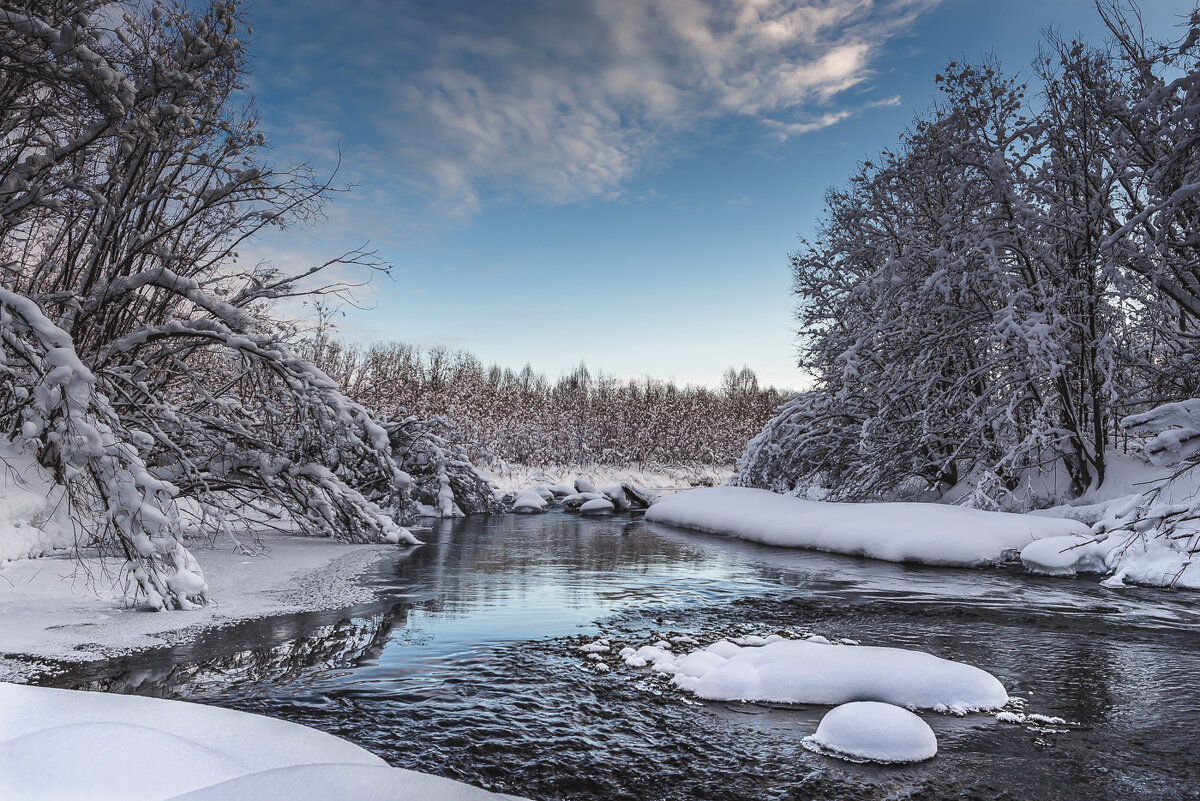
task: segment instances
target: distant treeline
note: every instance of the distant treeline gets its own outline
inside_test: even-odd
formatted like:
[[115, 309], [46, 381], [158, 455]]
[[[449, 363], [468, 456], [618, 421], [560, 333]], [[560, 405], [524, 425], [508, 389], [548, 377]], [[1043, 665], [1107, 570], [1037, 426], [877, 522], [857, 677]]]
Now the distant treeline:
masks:
[[313, 344], [313, 360], [353, 398], [374, 412], [396, 420], [412, 414], [421, 418], [444, 417], [455, 427], [476, 463], [502, 462], [532, 466], [588, 464], [644, 468], [650, 465], [685, 466], [733, 466], [749, 439], [761, 430], [785, 395], [774, 388], [761, 388], [753, 370], [728, 368], [718, 390], [648, 378], [626, 381], [591, 371], [582, 364], [553, 382], [527, 365], [519, 370], [484, 364], [470, 352], [436, 347], [425, 349], [400, 342], [360, 347], [318, 337]]

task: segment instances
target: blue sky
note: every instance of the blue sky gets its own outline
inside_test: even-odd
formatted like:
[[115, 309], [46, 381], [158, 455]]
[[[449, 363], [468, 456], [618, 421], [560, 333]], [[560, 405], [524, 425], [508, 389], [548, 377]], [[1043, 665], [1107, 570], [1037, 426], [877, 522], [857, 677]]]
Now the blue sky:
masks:
[[[893, 144], [902, 128], [935, 98], [933, 75], [947, 61], [994, 52], [1008, 71], [1025, 71], [1046, 25], [1099, 42], [1102, 35], [1092, 4], [1084, 0], [513, 0], [486, 3], [389, 0], [260, 2], [251, 10], [253, 74], [250, 85], [279, 164], [306, 161], [327, 172], [341, 155], [340, 181], [356, 185], [329, 207], [323, 224], [262, 239], [242, 255], [296, 268], [367, 243], [395, 267], [391, 278], [376, 278], [338, 322], [341, 337], [361, 342], [394, 340], [468, 348], [484, 360], [518, 368], [527, 362], [553, 378], [578, 363], [627, 379], [646, 375], [714, 386], [727, 366], [750, 365], [763, 382], [796, 389], [805, 383], [795, 364], [788, 255], [820, 216], [825, 188], [845, 181], [857, 162]], [[1165, 33], [1190, 2], [1149, 0], [1141, 4], [1149, 31]]]

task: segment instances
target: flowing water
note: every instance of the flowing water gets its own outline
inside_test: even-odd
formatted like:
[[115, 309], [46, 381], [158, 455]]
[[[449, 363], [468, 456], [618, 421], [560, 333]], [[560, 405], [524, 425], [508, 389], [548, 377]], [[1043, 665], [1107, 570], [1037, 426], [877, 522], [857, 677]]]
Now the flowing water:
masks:
[[[53, 680], [54, 684], [188, 699], [285, 718], [347, 737], [392, 763], [538, 799], [1153, 799], [1200, 798], [1200, 619], [1192, 593], [1140, 589], [1106, 590], [1093, 579], [1042, 579], [1006, 569], [972, 571], [915, 567], [759, 546], [619, 517], [595, 519], [556, 513], [444, 521], [422, 534], [428, 545], [389, 556], [365, 580], [380, 588], [378, 603], [333, 614], [288, 615], [222, 629], [194, 643], [76, 669]], [[645, 670], [627, 667], [609, 653], [602, 668], [577, 647], [602, 635], [618, 648], [686, 634], [704, 645], [723, 636], [777, 633], [850, 638], [865, 644], [916, 648], [981, 667], [996, 675], [1027, 712], [1064, 718], [1062, 725], [1009, 725], [980, 714], [963, 717], [923, 714], [939, 737], [939, 755], [927, 763], [901, 767], [851, 764], [811, 753], [800, 745], [828, 708], [696, 701]]]

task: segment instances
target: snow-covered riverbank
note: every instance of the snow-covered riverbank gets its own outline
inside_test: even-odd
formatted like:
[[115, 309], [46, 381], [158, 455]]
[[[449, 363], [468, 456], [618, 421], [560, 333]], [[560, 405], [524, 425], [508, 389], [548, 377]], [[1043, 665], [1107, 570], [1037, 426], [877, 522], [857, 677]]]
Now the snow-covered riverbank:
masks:
[[481, 801], [512, 798], [432, 775], [389, 767], [381, 758], [338, 737], [303, 726], [248, 713], [171, 700], [25, 686], [0, 682], [0, 801], [62, 801], [69, 799], [93, 801], [277, 801], [326, 801], [339, 798], [363, 801]]
[[916, 503], [849, 504], [808, 501], [763, 490], [740, 487], [719, 487], [693, 490], [664, 498], [649, 509], [645, 519], [713, 533], [730, 535], [765, 544], [871, 557], [888, 561], [950, 566], [976, 566], [996, 564], [1040, 537], [1088, 533], [1088, 527], [1074, 520], [993, 512], [940, 504]]
[[228, 546], [202, 552], [205, 575], [216, 601], [197, 610], [155, 613], [133, 608], [126, 601], [119, 561], [86, 557], [78, 561], [65, 552], [45, 557], [0, 563], [0, 604], [5, 622], [0, 628], [0, 679], [19, 680], [39, 670], [38, 664], [1, 656], [15, 654], [56, 661], [89, 661], [141, 649], [186, 642], [208, 627], [291, 612], [333, 610], [371, 601], [374, 592], [360, 581], [360, 576], [374, 561], [396, 552], [396, 545], [350, 545], [332, 540], [264, 534], [262, 540], [266, 550], [261, 556], [238, 555]]
[[[646, 513], [646, 520], [778, 546], [930, 565], [975, 567], [1019, 560], [1030, 572], [1059, 576], [1091, 573], [1106, 576], [1105, 586], [1118, 587], [1126, 583], [1149, 586], [1200, 589], [1200, 564], [1192, 559], [1200, 528], [1195, 510], [1200, 492], [1200, 472], [1194, 470], [1175, 475], [1170, 468], [1157, 467], [1133, 456], [1112, 454], [1107, 482], [1068, 503], [1024, 514], [985, 511], [946, 503], [829, 503], [745, 487], [699, 488], [663, 498]], [[1159, 517], [1148, 511], [1149, 503], [1162, 511]], [[1175, 512], [1180, 519], [1167, 521], [1166, 512]]]

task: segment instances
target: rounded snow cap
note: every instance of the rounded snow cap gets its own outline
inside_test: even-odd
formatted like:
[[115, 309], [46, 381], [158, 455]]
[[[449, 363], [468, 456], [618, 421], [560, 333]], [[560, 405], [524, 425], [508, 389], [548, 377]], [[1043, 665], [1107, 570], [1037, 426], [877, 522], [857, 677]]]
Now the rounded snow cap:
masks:
[[863, 701], [844, 704], [831, 709], [821, 721], [815, 734], [803, 739], [803, 745], [810, 750], [824, 755], [857, 762], [904, 763], [919, 762], [935, 757], [937, 750], [937, 741], [932, 729], [920, 717], [901, 707], [881, 702]]

